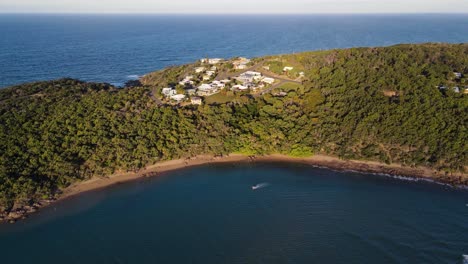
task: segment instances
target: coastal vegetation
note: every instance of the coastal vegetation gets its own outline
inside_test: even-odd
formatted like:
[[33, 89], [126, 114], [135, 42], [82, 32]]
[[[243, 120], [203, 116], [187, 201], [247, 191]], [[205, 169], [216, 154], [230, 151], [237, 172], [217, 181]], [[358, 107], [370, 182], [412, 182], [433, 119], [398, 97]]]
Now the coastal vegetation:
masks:
[[255, 59], [279, 72], [284, 65], [299, 65], [305, 74], [301, 85], [288, 83], [260, 96], [224, 91], [200, 105], [162, 105], [151, 97], [161, 87], [177, 83], [192, 65], [177, 66], [142, 77], [142, 84], [126, 88], [116, 88], [107, 84], [87, 83], [71, 79], [31, 83], [0, 90], [0, 211], [7, 212], [24, 205], [53, 197], [70, 184], [97, 176], [106, 176], [118, 171], [135, 171], [159, 161], [191, 157], [201, 154], [225, 155], [231, 153], [242, 153], [248, 155], [279, 153], [297, 157], [325, 154], [347, 159], [360, 159], [402, 164], [406, 166], [425, 166], [447, 176], [466, 173], [468, 143], [468, 95], [464, 94], [468, 71], [468, 44], [423, 44], [373, 48], [358, 48], [302, 53]]

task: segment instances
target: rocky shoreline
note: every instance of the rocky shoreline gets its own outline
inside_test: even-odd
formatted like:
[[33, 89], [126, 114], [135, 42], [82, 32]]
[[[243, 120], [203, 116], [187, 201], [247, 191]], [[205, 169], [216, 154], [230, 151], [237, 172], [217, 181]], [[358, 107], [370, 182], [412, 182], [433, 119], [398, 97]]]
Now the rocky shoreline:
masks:
[[406, 167], [396, 164], [391, 165], [370, 161], [342, 160], [335, 157], [321, 155], [317, 155], [309, 158], [296, 158], [283, 155], [252, 156], [238, 155], [234, 155], [219, 157], [206, 155], [185, 159], [175, 160], [162, 162], [148, 167], [138, 172], [128, 172], [118, 173], [105, 178], [97, 178], [82, 182], [77, 183], [61, 191], [57, 191], [54, 197], [37, 201], [31, 201], [25, 205], [16, 205], [12, 209], [0, 211], [0, 223], [5, 222], [14, 223], [27, 217], [45, 207], [50, 205], [59, 200], [63, 200], [72, 196], [81, 194], [85, 192], [102, 188], [115, 184], [147, 177], [153, 177], [169, 171], [186, 168], [199, 165], [217, 163], [248, 162], [292, 162], [306, 164], [315, 167], [325, 168], [340, 171], [350, 171], [369, 174], [388, 175], [396, 178], [403, 177], [409, 179], [429, 181], [438, 183], [457, 188], [466, 188], [468, 185], [468, 174], [460, 174], [444, 175], [425, 167]]
[[39, 201], [31, 202], [30, 204], [16, 207], [8, 211], [6, 211], [0, 212], [0, 222], [5, 221], [10, 223], [14, 223], [18, 221], [19, 220], [26, 219], [29, 215], [34, 213], [38, 211], [38, 210], [51, 204], [57, 200], [56, 198], [51, 198], [49, 199], [44, 199]]

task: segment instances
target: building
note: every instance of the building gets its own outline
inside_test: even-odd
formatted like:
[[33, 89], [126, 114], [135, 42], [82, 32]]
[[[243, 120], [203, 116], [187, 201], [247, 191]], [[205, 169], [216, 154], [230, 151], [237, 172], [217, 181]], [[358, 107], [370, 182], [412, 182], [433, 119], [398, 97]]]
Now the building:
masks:
[[215, 71], [206, 71], [206, 75], [211, 76], [213, 76], [215, 73]]
[[202, 103], [202, 98], [200, 97], [192, 97], [191, 100], [191, 104], [196, 105], [201, 105]]
[[244, 73], [243, 73], [236, 78], [236, 79], [240, 81], [240, 82], [247, 83], [260, 80], [262, 78], [262, 74], [260, 72], [248, 71]]
[[194, 76], [186, 76], [183, 80], [178, 83], [181, 85], [185, 85], [189, 84], [192, 85], [195, 83], [192, 81], [193, 77]]
[[186, 92], [188, 95], [195, 95], [196, 93], [196, 89], [187, 89]]
[[201, 78], [205, 81], [207, 81], [211, 79], [211, 76], [207, 75], [205, 75]]
[[453, 91], [456, 93], [460, 93], [460, 88], [458, 87], [453, 87]]
[[232, 88], [232, 90], [238, 90], [243, 91], [248, 89], [248, 87], [243, 85], [234, 85]]
[[186, 95], [182, 94], [178, 94], [174, 95], [170, 97], [171, 99], [176, 101], [179, 102], [185, 99], [186, 97]]
[[247, 63], [248, 65], [251, 61], [252, 60], [243, 57], [239, 57], [239, 58], [233, 61], [234, 69], [243, 70], [241, 69], [246, 69], [248, 67]]
[[284, 72], [293, 70], [294, 68], [295, 67], [287, 66], [283, 68], [283, 70]]
[[200, 84], [202, 85], [198, 86], [198, 89], [201, 90], [211, 90], [213, 87], [209, 84]]
[[231, 80], [225, 79], [223, 80], [222, 80], [219, 82], [226, 84], [231, 82]]
[[163, 88], [162, 90], [162, 94], [167, 97], [172, 97], [170, 96], [176, 95], [176, 90], [172, 88]]
[[454, 72], [455, 78], [459, 79], [462, 78], [463, 74], [459, 72]]
[[270, 85], [274, 83], [275, 81], [275, 79], [273, 78], [265, 77], [262, 79], [262, 83], [263, 82], [267, 84], [271, 84]]
[[214, 86], [210, 84], [201, 84], [198, 88], [198, 92], [196, 93], [200, 96], [208, 96], [214, 94], [218, 92], [218, 87]]
[[205, 71], [205, 67], [197, 67], [194, 69], [196, 73], [201, 73]]
[[204, 59], [199, 60], [203, 63], [214, 64], [218, 64], [224, 61], [224, 59], [220, 58], [207, 58], [205, 59]]
[[225, 89], [225, 84], [223, 82], [219, 81], [216, 81], [216, 80], [212, 82], [211, 85], [211, 86], [223, 89], [224, 87]]

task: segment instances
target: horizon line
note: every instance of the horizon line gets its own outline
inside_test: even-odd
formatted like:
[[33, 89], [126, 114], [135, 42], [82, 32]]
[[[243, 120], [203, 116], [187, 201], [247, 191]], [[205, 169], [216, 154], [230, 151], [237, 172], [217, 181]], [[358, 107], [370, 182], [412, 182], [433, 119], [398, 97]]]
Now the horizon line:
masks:
[[222, 13], [206, 12], [208, 13], [198, 12], [193, 13], [187, 12], [1, 12], [0, 10], [0, 15], [69, 15], [468, 15], [468, 12], [314, 12], [307, 12], [303, 13], [295, 12], [270, 12], [256, 13], [254, 12], [250, 13], [239, 13], [235, 12], [231, 13]]

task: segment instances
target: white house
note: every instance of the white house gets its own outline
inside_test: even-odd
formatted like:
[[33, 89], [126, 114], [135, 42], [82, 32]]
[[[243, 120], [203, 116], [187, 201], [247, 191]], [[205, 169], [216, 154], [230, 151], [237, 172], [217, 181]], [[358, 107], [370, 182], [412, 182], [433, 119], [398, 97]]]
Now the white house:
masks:
[[219, 81], [215, 81], [217, 80], [214, 81], [210, 84], [213, 86], [215, 86], [219, 88], [225, 88], [225, 84], [223, 82]]
[[201, 90], [209, 90], [213, 89], [212, 85], [208, 84], [200, 84], [202, 85], [198, 86], [198, 89]]
[[243, 74], [246, 74], [254, 76], [260, 76], [263, 75], [259, 72], [251, 71], [247, 71]]
[[206, 75], [211, 76], [213, 76], [215, 73], [215, 71], [206, 71]]
[[170, 97], [176, 94], [176, 90], [172, 88], [163, 88], [162, 90], [162, 94], [167, 97]]
[[194, 105], [201, 105], [202, 103], [202, 98], [200, 97], [192, 97], [191, 99], [191, 103]]
[[463, 74], [462, 76], [462, 73], [458, 72], [454, 72], [455, 78], [459, 79], [462, 78]]
[[214, 64], [218, 64], [222, 62], [224, 60], [221, 58], [209, 58], [207, 59], [201, 59], [200, 61], [203, 63]]
[[287, 72], [285, 71], [290, 71], [294, 69], [294, 67], [288, 66], [287, 66], [283, 68], [283, 71]]
[[201, 73], [205, 71], [205, 67], [197, 67], [194, 69], [196, 73]]
[[179, 102], [186, 98], [187, 97], [183, 94], [178, 94], [174, 95], [170, 97], [171, 99]]
[[203, 78], [204, 81], [207, 81], [211, 79], [211, 76], [207, 75], [204, 75]]
[[234, 69], [246, 69], [248, 67], [247, 64], [250, 63], [250, 59], [245, 58], [241, 57], [239, 57], [239, 58], [233, 61]]
[[275, 81], [275, 79], [274, 78], [264, 77], [262, 80], [262, 82], [269, 84], [273, 84]]
[[193, 84], [194, 84], [193, 80], [192, 82], [193, 76], [186, 76], [183, 80], [179, 82], [180, 85]]
[[231, 80], [225, 79], [223, 80], [222, 80], [219, 82], [226, 84], [231, 82]]
[[249, 87], [242, 85], [235, 85], [231, 88], [234, 90], [241, 90], [241, 91], [249, 89], [247, 88]]
[[196, 89], [187, 89], [186, 92], [188, 95], [195, 95], [196, 93]]
[[244, 83], [252, 82], [255, 80], [257, 81], [261, 79], [262, 75], [260, 72], [248, 71], [244, 73], [243, 73], [236, 78], [238, 80]]

